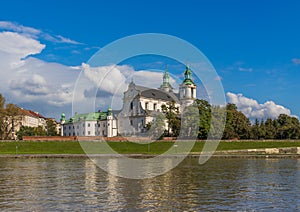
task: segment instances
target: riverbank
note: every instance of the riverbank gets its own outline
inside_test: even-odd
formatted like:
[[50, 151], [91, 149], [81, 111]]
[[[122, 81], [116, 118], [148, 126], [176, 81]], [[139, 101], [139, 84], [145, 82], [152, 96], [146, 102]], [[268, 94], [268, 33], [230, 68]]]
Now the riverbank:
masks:
[[[288, 148], [274, 148], [258, 149], [236, 150], [221, 151], [217, 151], [210, 157], [217, 158], [272, 158], [276, 159], [283, 158], [295, 158], [300, 159], [300, 147], [292, 147]], [[144, 159], [142, 158], [151, 158], [157, 155], [152, 154], [89, 154], [91, 155], [83, 154], [0, 154], [0, 158], [26, 158], [30, 159], [39, 158], [95, 158], [121, 158], [126, 157]], [[182, 157], [183, 155], [174, 153], [176, 154], [168, 154], [162, 155], [159, 157], [166, 158], [171, 158]], [[183, 157], [192, 158], [199, 158], [201, 152], [197, 153], [193, 152]]]
[[[76, 141], [45, 141], [41, 142], [19, 141], [9, 141], [5, 142], [0, 142], [0, 156], [6, 155], [49, 155], [56, 156], [72, 155], [79, 156], [87, 154], [82, 148], [80, 142]], [[214, 155], [249, 155], [253, 154], [260, 155], [267, 155], [271, 154], [273, 155], [296, 154], [294, 155], [300, 154], [300, 141], [288, 141], [221, 141], [218, 146], [217, 151]], [[107, 142], [108, 145], [115, 151], [120, 154], [143, 155], [155, 155], [164, 153], [172, 147], [174, 147], [175, 141], [167, 141], [148, 143], [144, 144], [128, 142]], [[102, 145], [106, 145], [106, 142], [102, 142], [84, 141], [85, 151], [88, 146], [88, 153], [96, 155], [104, 155], [108, 153]], [[190, 155], [199, 155], [202, 151], [205, 142], [201, 141], [197, 141], [190, 152]], [[180, 149], [172, 148], [175, 150], [171, 154], [184, 153]], [[292, 151], [288, 151], [287, 147], [294, 150]], [[187, 141], [181, 141], [186, 143]]]

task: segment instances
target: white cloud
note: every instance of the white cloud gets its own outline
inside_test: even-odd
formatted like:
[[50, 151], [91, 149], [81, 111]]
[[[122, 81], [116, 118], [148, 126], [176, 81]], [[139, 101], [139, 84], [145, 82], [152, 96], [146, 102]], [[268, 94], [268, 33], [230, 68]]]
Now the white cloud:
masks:
[[34, 28], [21, 25], [20, 24], [8, 21], [0, 21], [0, 30], [15, 32], [26, 37], [32, 38], [35, 39], [42, 39], [55, 43], [62, 43], [78, 45], [83, 43], [78, 42], [62, 36], [60, 35], [56, 35], [50, 34], [46, 32]]
[[15, 55], [22, 58], [29, 55], [40, 53], [45, 47], [46, 46], [42, 44], [38, 41], [21, 35], [17, 33], [11, 32], [4, 32], [0, 33], [0, 51], [5, 52], [5, 53]]
[[280, 114], [284, 114], [291, 115], [291, 111], [283, 106], [275, 104], [273, 101], [268, 101], [262, 104], [259, 104], [256, 100], [243, 96], [243, 94], [235, 94], [227, 91], [226, 95], [230, 103], [234, 103], [240, 111], [244, 113], [247, 117], [253, 120], [253, 119], [258, 118], [256, 119], [277, 118]]
[[70, 110], [73, 96], [72, 94], [75, 81], [80, 71], [80, 67], [72, 67], [66, 66], [56, 63], [49, 63], [36, 58], [30, 57], [30, 55], [38, 54], [46, 47], [37, 40], [32, 38], [15, 32], [0, 32], [0, 92], [6, 97], [7, 101], [20, 105], [30, 105], [30, 109], [38, 111], [45, 115], [53, 114], [61, 112], [69, 112]]
[[[97, 102], [100, 106], [107, 107], [110, 105], [115, 109], [120, 109], [122, 106], [122, 102], [123, 94], [127, 89], [128, 84], [133, 80], [135, 84], [140, 85], [151, 88], [157, 88], [161, 85], [163, 73], [144, 70], [135, 71], [131, 66], [123, 65], [113, 65], [97, 67], [91, 67], [87, 64], [82, 64], [83, 71], [83, 75], [81, 76], [81, 80], [77, 82], [76, 92], [79, 92], [75, 95], [83, 102], [78, 104], [86, 104], [92, 98], [97, 98]], [[170, 83], [174, 88], [178, 87], [175, 80], [170, 76]], [[76, 112], [80, 112], [82, 108], [80, 106], [75, 108]], [[84, 97], [80, 96], [84, 93]]]
[[31, 27], [27, 27], [19, 24], [7, 21], [0, 21], [0, 29], [12, 31], [20, 33], [28, 34], [32, 35], [36, 35], [41, 33], [41, 31], [37, 29]]
[[252, 68], [248, 68], [238, 67], [238, 70], [242, 72], [251, 72], [254, 70]]
[[[124, 65], [114, 65], [95, 67], [91, 67], [87, 64], [82, 63], [82, 66], [84, 75], [91, 81], [100, 89], [113, 94], [122, 94], [127, 88], [128, 84], [133, 80], [136, 84], [151, 88], [157, 88], [161, 85], [163, 73], [161, 72], [156, 72], [144, 70], [135, 71], [132, 66]], [[173, 87], [178, 87], [174, 78], [170, 77], [170, 82]]]
[[82, 43], [72, 40], [68, 38], [66, 38], [60, 35], [55, 36], [58, 38], [56, 39], [57, 41], [58, 42], [72, 44], [82, 44]]

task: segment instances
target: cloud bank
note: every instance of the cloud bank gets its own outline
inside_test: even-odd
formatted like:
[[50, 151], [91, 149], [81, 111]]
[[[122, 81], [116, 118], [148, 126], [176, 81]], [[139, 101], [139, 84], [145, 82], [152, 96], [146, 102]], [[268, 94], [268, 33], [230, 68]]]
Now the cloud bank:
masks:
[[[62, 111], [71, 117], [72, 105], [73, 101], [80, 103], [81, 112], [91, 112], [90, 108], [85, 102], [96, 102], [96, 109], [100, 108], [105, 109], [110, 105], [114, 106], [116, 110], [121, 108], [123, 93], [132, 79], [137, 84], [153, 88], [159, 87], [162, 80], [162, 73], [144, 70], [136, 71], [133, 67], [125, 65], [111, 65], [99, 67], [91, 67], [87, 64], [83, 63], [79, 66], [69, 66], [57, 63], [49, 62], [34, 57], [40, 54], [47, 48], [46, 44], [41, 43], [40, 36], [44, 33], [36, 29], [15, 24], [8, 22], [0, 22], [0, 29], [12, 30], [10, 31], [0, 31], [0, 92], [6, 97], [7, 102], [11, 102], [30, 109], [38, 111], [44, 115], [59, 118], [59, 115]], [[80, 74], [84, 79], [80, 85], [76, 84], [76, 80]], [[57, 36], [62, 42], [73, 43], [72, 40]], [[75, 85], [81, 87], [81, 92], [74, 95], [74, 91]], [[174, 87], [176, 87], [175, 79], [171, 78], [170, 80]]]
[[[54, 111], [64, 110], [70, 105], [72, 98], [72, 93], [74, 82], [80, 70], [76, 67], [71, 67], [56, 63], [49, 63], [33, 57], [33, 56], [41, 53], [46, 48], [46, 44], [41, 44], [39, 40], [33, 38], [16, 32], [0, 32], [0, 88], [1, 92], [6, 98], [8, 102], [12, 102], [21, 105], [29, 105], [34, 107], [29, 109], [36, 110], [46, 115], [55, 116], [57, 117]], [[32, 29], [26, 29], [25, 31], [35, 31]]]
[[243, 96], [243, 94], [235, 94], [227, 91], [226, 95], [228, 99], [228, 102], [233, 103], [237, 106], [238, 110], [239, 110], [245, 114], [246, 116], [252, 120], [258, 118], [256, 119], [260, 119], [273, 118], [271, 119], [277, 118], [280, 114], [284, 114], [291, 115], [291, 111], [283, 106], [275, 104], [273, 101], [268, 101], [262, 104], [258, 103], [256, 100]]

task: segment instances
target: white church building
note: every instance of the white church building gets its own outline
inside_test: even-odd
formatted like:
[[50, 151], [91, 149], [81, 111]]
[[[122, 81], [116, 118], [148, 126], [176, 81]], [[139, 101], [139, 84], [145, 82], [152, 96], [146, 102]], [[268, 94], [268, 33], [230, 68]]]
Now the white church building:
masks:
[[96, 136], [113, 137], [119, 135], [135, 135], [146, 132], [146, 125], [154, 119], [155, 115], [162, 111], [161, 107], [173, 101], [175, 105], [181, 111], [183, 107], [187, 106], [193, 103], [196, 98], [196, 85], [192, 79], [192, 72], [187, 65], [184, 74], [184, 80], [179, 86], [179, 93], [175, 93], [172, 86], [170, 84], [168, 71], [167, 68], [163, 75], [163, 84], [157, 89], [149, 88], [138, 85], [132, 82], [128, 85], [128, 89], [124, 93], [122, 111], [114, 111], [110, 108], [105, 112], [96, 112], [84, 114], [76, 114], [68, 120], [65, 119], [65, 115], [62, 113], [61, 122], [62, 127], [61, 132], [61, 136]]

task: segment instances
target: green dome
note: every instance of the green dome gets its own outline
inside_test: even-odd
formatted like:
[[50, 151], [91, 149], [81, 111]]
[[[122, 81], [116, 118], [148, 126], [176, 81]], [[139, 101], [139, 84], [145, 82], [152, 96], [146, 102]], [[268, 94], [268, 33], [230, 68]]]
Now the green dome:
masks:
[[191, 77], [192, 73], [192, 72], [189, 67], [189, 66], [186, 65], [186, 69], [184, 73], [184, 78], [185, 76], [183, 83], [187, 85], [195, 84], [194, 83], [192, 79], [192, 75]]
[[62, 113], [61, 116], [61, 118], [65, 118], [65, 113]]

